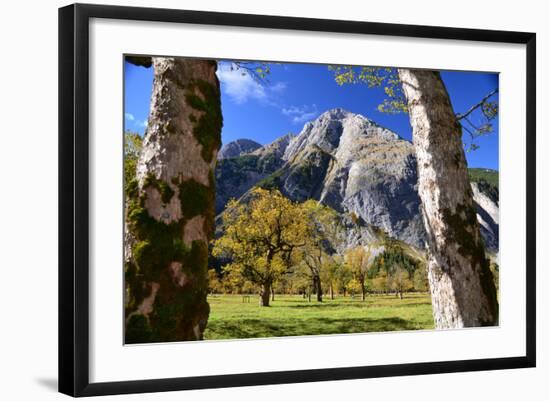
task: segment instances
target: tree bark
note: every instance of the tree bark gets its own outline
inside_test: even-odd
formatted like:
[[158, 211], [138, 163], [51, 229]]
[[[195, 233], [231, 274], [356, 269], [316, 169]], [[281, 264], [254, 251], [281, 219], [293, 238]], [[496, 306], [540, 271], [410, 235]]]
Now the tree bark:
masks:
[[480, 233], [467, 170], [467, 166], [463, 148], [461, 128], [456, 120], [447, 91], [438, 72], [421, 70], [399, 69], [398, 72], [407, 101], [418, 167], [418, 191], [422, 203], [424, 223], [428, 234], [428, 249], [429, 259], [427, 268], [436, 328], [457, 328], [498, 324], [498, 305], [495, 286]]
[[366, 291], [364, 281], [364, 279], [362, 279], [361, 282], [361, 300], [364, 301], [365, 301], [366, 297]]
[[213, 174], [221, 138], [221, 101], [215, 61], [174, 58], [153, 58], [154, 78], [149, 118], [142, 151], [138, 162], [136, 183], [127, 195], [126, 229], [133, 240], [126, 256], [126, 286], [128, 295], [125, 338], [127, 343], [142, 342], [196, 340], [202, 339], [209, 315], [209, 306], [207, 302], [208, 282], [207, 265], [209, 240], [213, 237], [215, 192]]
[[259, 305], [264, 307], [268, 307], [270, 302], [271, 292], [271, 283], [267, 281], [263, 283], [260, 293], [259, 301]]
[[314, 290], [316, 294], [316, 298], [317, 302], [322, 302], [323, 300], [323, 293], [322, 289], [321, 282], [320, 278], [317, 276], [315, 276], [313, 280]]

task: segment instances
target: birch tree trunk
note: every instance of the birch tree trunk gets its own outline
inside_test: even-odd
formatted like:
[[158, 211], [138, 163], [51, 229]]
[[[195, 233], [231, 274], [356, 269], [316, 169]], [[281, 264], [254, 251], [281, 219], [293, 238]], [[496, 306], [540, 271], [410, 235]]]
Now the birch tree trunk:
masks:
[[126, 327], [125, 338], [127, 343], [165, 341], [201, 340], [210, 313], [207, 301], [208, 281], [207, 269], [208, 243], [213, 236], [215, 195], [213, 172], [220, 143], [222, 122], [219, 83], [215, 73], [217, 68], [215, 61], [193, 60], [174, 58], [153, 58], [154, 78], [149, 118], [142, 151], [138, 162], [136, 181], [127, 186], [127, 205], [126, 226], [129, 248], [126, 253]]
[[427, 266], [435, 324], [437, 328], [457, 328], [498, 324], [498, 305], [496, 291], [479, 228], [469, 180], [460, 127], [456, 119], [445, 87], [438, 72], [420, 70], [398, 69], [407, 101], [413, 134], [413, 143], [417, 157], [419, 182], [418, 190], [422, 202], [424, 223], [428, 234], [429, 261]]

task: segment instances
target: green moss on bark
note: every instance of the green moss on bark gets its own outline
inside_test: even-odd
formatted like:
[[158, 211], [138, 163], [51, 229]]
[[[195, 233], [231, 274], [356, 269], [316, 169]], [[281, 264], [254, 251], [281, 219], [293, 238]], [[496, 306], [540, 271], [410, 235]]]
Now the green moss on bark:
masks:
[[166, 224], [155, 219], [149, 215], [147, 209], [139, 203], [137, 204], [133, 203], [129, 211], [128, 218], [128, 222], [135, 237], [136, 241], [132, 249], [132, 254], [140, 274], [148, 281], [156, 278], [158, 271], [165, 268], [173, 261], [179, 261], [183, 259], [189, 251], [181, 239], [183, 227], [185, 223], [184, 218], [179, 221]]
[[133, 314], [130, 318], [126, 325], [125, 338], [126, 344], [131, 344], [146, 343], [151, 342], [152, 338], [152, 332], [151, 328], [147, 319], [144, 315], [140, 314]]
[[179, 193], [179, 197], [181, 205], [182, 214], [186, 219], [190, 219], [195, 216], [204, 214], [208, 207], [208, 203], [212, 201], [213, 189], [206, 186], [192, 179], [181, 182], [178, 185]]
[[471, 226], [478, 220], [474, 206], [459, 205], [454, 213], [448, 209], [443, 210], [443, 217], [445, 222], [449, 228], [449, 239], [459, 245], [458, 252], [464, 257], [472, 262], [471, 267], [476, 273], [476, 266], [480, 267], [477, 271], [482, 289], [488, 301], [490, 312], [495, 319], [480, 323], [485, 326], [492, 326], [498, 323], [499, 305], [498, 307], [497, 293], [493, 275], [490, 269], [490, 263], [485, 254], [485, 248], [482, 238], [476, 240], [476, 236], [466, 228]]
[[[209, 312], [209, 307], [206, 301], [208, 288], [207, 277], [207, 269], [208, 249], [205, 241], [193, 241], [190, 250], [181, 261], [183, 271], [190, 286], [181, 288], [173, 285], [173, 279], [166, 271], [159, 276], [160, 286], [163, 290], [158, 292], [150, 319], [153, 330], [152, 341], [164, 341], [168, 338], [174, 337], [187, 339], [200, 339], [206, 324]], [[199, 337], [194, 329], [198, 328]]]
[[209, 239], [213, 239], [215, 232], [215, 218], [216, 214], [215, 207], [215, 179], [214, 170], [211, 170], [208, 177], [209, 181], [209, 190], [207, 195], [207, 199], [206, 206], [204, 212], [204, 216], [205, 218], [203, 227], [204, 231]]
[[147, 295], [147, 289], [143, 282], [142, 276], [139, 272], [137, 267], [133, 261], [125, 263], [125, 275], [126, 297], [125, 314], [129, 315], [133, 309], [134, 311]]
[[[155, 298], [152, 311], [148, 318], [142, 315], [131, 315], [126, 326], [126, 343], [177, 341], [181, 340], [200, 339], [208, 321], [209, 309], [206, 299], [208, 288], [207, 277], [208, 247], [206, 242], [197, 240], [192, 242], [191, 246], [186, 246], [182, 239], [183, 228], [189, 219], [197, 215], [204, 215], [212, 226], [213, 223], [214, 196], [213, 187], [204, 186], [193, 179], [179, 183], [177, 179], [172, 182], [179, 187], [183, 216], [179, 221], [167, 223], [152, 218], [145, 207], [145, 194], [127, 199], [127, 224], [136, 241], [132, 248], [133, 261], [126, 264], [125, 273], [128, 301], [126, 311], [128, 317], [151, 293], [150, 282], [157, 282], [160, 286]], [[181, 274], [185, 275], [184, 285], [179, 285], [169, 267], [174, 261], [181, 264]], [[149, 180], [147, 184], [157, 187], [158, 181]], [[210, 184], [213, 185], [213, 178], [210, 174]]]
[[157, 179], [153, 174], [149, 174], [145, 179], [143, 186], [143, 188], [151, 187], [156, 189], [160, 193], [162, 202], [165, 204], [168, 204], [174, 194], [174, 192], [167, 182]]
[[218, 150], [221, 144], [221, 132], [223, 121], [221, 107], [221, 97], [219, 85], [215, 85], [203, 80], [195, 80], [189, 85], [185, 96], [187, 104], [195, 110], [201, 112], [199, 117], [189, 118], [194, 125], [193, 130], [193, 135], [202, 146], [201, 156], [206, 162], [210, 163], [214, 156], [214, 152]]
[[132, 199], [138, 197], [139, 189], [138, 179], [134, 178], [126, 182], [125, 191], [126, 197]]
[[484, 249], [482, 241], [476, 241], [475, 234], [467, 229], [474, 224], [477, 218], [474, 206], [458, 205], [454, 213], [449, 209], [443, 209], [443, 218], [449, 230], [449, 234], [453, 241], [456, 242], [459, 246], [458, 252], [465, 257], [470, 258], [475, 256], [484, 258]]

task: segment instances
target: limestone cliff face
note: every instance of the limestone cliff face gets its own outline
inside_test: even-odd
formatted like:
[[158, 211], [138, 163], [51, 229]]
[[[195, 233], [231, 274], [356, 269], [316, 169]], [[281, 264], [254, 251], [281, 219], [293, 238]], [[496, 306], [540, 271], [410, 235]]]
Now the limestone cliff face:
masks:
[[498, 193], [495, 194], [495, 188], [487, 185], [489, 184], [483, 182], [477, 183], [473, 182], [471, 185], [475, 204], [477, 212], [477, 219], [480, 226], [480, 230], [485, 242], [485, 246], [490, 250], [495, 252], [498, 251], [499, 237], [499, 212]]
[[[340, 109], [334, 109], [326, 112], [313, 121], [306, 123], [301, 132], [295, 136], [287, 135], [274, 142], [237, 158], [219, 162], [216, 170], [217, 186], [217, 213], [221, 212], [229, 197], [246, 197], [246, 192], [255, 185], [267, 188], [276, 188], [293, 200], [301, 201], [314, 198], [338, 211], [346, 228], [346, 246], [354, 246], [371, 242], [383, 231], [388, 235], [424, 250], [427, 236], [422, 219], [421, 204], [418, 194], [417, 162], [412, 144], [366, 117]], [[478, 183], [473, 183], [472, 188], [478, 208], [478, 216], [487, 247], [493, 251], [498, 248], [498, 201]]]
[[334, 109], [325, 113], [312, 123], [307, 124], [299, 135], [288, 147], [284, 157], [287, 161], [286, 170], [282, 177], [282, 188], [284, 192], [297, 199], [314, 198], [342, 213], [350, 213], [357, 216], [365, 222], [382, 230], [391, 236], [421, 248], [425, 237], [420, 210], [420, 202], [416, 189], [417, 182], [416, 161], [412, 145], [391, 131], [382, 127], [363, 116], [340, 109]]

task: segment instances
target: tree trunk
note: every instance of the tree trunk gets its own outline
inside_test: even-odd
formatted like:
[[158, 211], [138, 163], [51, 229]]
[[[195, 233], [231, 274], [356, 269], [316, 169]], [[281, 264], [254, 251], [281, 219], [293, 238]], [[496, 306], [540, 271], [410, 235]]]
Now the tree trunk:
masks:
[[271, 289], [271, 301], [274, 301], [275, 299], [275, 290], [273, 286]]
[[334, 292], [332, 282], [329, 287], [330, 299], [333, 300], [334, 300]]
[[261, 306], [268, 307], [270, 302], [271, 292], [271, 283], [269, 282], [264, 282], [262, 286], [262, 288], [260, 292], [259, 305]]
[[418, 189], [423, 208], [424, 223], [428, 234], [428, 247], [429, 259], [427, 268], [435, 323], [437, 328], [453, 328], [492, 325], [498, 324], [498, 306], [496, 291], [479, 228], [468, 175], [460, 125], [456, 120], [447, 91], [438, 72], [420, 70], [398, 69], [407, 101], [418, 167]]
[[363, 279], [361, 282], [361, 300], [364, 301], [365, 301], [366, 297], [366, 291], [364, 281]]
[[153, 58], [154, 78], [149, 118], [142, 151], [138, 162], [136, 182], [128, 184], [127, 199], [126, 228], [132, 241], [126, 256], [126, 286], [128, 294], [125, 338], [127, 343], [140, 342], [198, 340], [202, 338], [209, 314], [207, 299], [208, 284], [207, 265], [209, 240], [213, 237], [215, 192], [213, 175], [222, 127], [220, 90], [214, 61], [167, 58]]
[[319, 277], [318, 276], [314, 276], [313, 279], [313, 288], [315, 292], [317, 302], [322, 302], [323, 294], [322, 290], [321, 281]]

